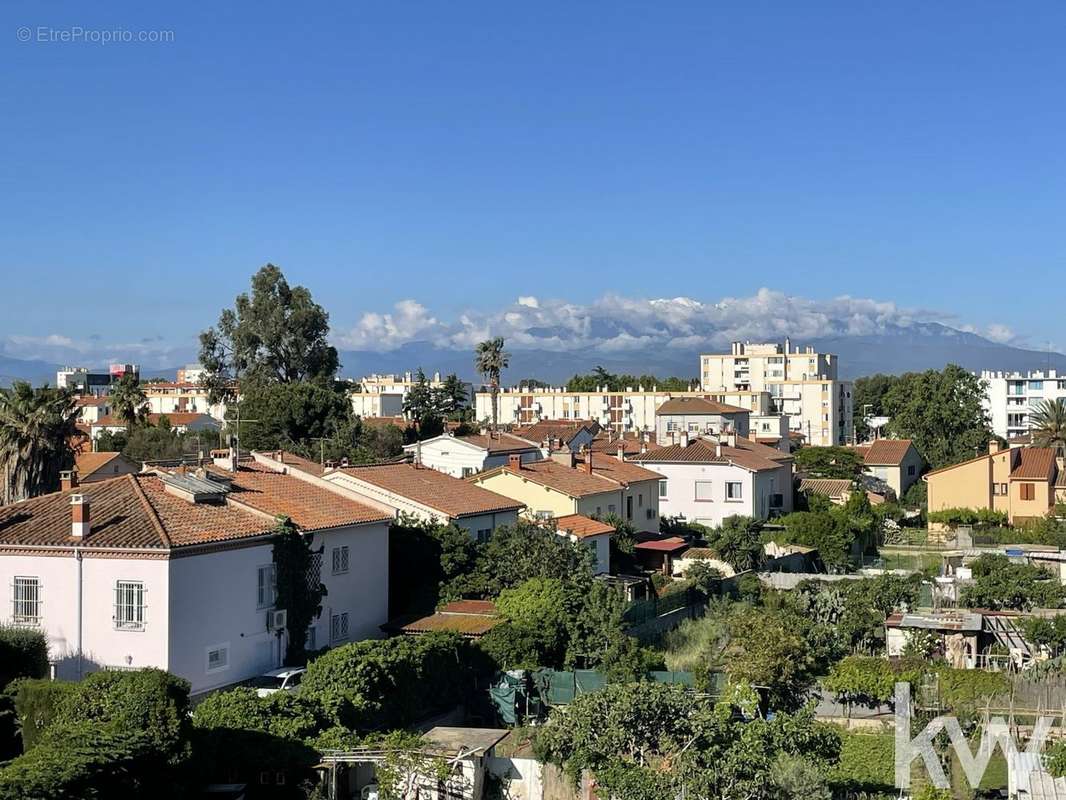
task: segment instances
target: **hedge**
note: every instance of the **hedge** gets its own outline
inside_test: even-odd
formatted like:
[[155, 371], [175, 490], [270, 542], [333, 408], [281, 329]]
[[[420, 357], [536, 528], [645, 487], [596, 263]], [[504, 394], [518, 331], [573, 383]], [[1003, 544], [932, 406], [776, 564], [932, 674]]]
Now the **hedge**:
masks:
[[928, 522], [952, 525], [971, 525], [1004, 526], [1008, 525], [1008, 516], [1006, 512], [996, 511], [989, 509], [950, 508], [927, 513]]
[[22, 679], [11, 684], [10, 691], [14, 698], [15, 710], [21, 725], [23, 750], [28, 752], [36, 745], [46, 731], [54, 722], [58, 709], [75, 690], [76, 684], [72, 682], [40, 679]]
[[47, 642], [45, 636], [39, 631], [24, 628], [0, 626], [0, 690], [4, 689], [10, 682], [18, 678], [43, 678], [47, 676], [49, 667]]

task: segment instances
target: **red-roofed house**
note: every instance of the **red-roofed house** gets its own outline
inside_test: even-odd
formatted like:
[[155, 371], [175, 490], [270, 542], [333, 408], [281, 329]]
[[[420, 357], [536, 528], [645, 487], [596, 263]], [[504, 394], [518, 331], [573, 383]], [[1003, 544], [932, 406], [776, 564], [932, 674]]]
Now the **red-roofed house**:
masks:
[[920, 478], [924, 462], [910, 439], [879, 439], [867, 445], [855, 448], [858, 453], [863, 457], [866, 473], [882, 480], [894, 491], [897, 497], [902, 497], [909, 487]]
[[1044, 517], [1060, 502], [1066, 501], [1066, 471], [1053, 449], [1032, 447], [1001, 448], [996, 441], [991, 441], [988, 453], [967, 461], [926, 473], [922, 479], [928, 483], [928, 511], [933, 512], [952, 508], [989, 509], [1006, 513], [1011, 524]]
[[272, 552], [276, 515], [284, 514], [311, 536], [312, 547], [324, 549], [315, 577], [327, 587], [321, 616], [314, 620], [306, 638], [310, 649], [379, 635], [379, 627], [388, 617], [388, 513], [257, 464], [241, 462], [235, 472], [216, 469], [157, 471], [116, 477], [0, 507], [0, 583], [9, 594], [0, 611], [1, 623], [39, 629], [45, 633], [58, 677], [72, 679], [101, 668], [160, 667], [190, 681], [194, 694], [228, 685], [279, 666], [288, 631], [275, 603], [276, 575]]
[[764, 519], [792, 511], [792, 457], [781, 450], [730, 434], [719, 437], [694, 436], [681, 432], [678, 443], [652, 449], [635, 457], [634, 461], [663, 475], [659, 485], [659, 511], [664, 516], [677, 517], [709, 527], [719, 526], [726, 517], [738, 515]]
[[747, 437], [749, 430], [749, 411], [743, 408], [700, 397], [678, 397], [667, 400], [656, 409], [656, 439], [660, 445], [678, 441], [679, 434], [683, 431], [687, 432], [692, 436], [703, 434], [718, 434], [728, 430]]
[[544, 457], [541, 449], [536, 442], [509, 433], [487, 431], [483, 433], [458, 437], [448, 433], [403, 447], [405, 452], [425, 466], [458, 478], [465, 478], [476, 473], [506, 464], [512, 455], [518, 455], [524, 461], [533, 461]]

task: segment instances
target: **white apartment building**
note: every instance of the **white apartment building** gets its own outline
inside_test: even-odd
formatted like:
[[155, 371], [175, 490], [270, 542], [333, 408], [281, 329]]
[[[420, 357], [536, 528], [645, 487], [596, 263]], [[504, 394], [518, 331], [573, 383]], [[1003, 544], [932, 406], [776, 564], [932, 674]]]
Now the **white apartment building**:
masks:
[[[403, 375], [389, 374], [373, 374], [365, 376], [358, 381], [358, 386], [351, 391], [350, 395], [354, 414], [362, 417], [394, 417], [403, 415], [403, 403], [408, 393], [417, 382], [414, 372], [406, 371]], [[439, 388], [444, 384], [440, 372], [435, 372], [427, 380], [431, 388]]]
[[[768, 415], [772, 413], [772, 400], [768, 392], [734, 391], [715, 392], [697, 391], [667, 391], [645, 386], [630, 387], [623, 391], [608, 391], [606, 387], [593, 391], [570, 392], [563, 387], [534, 388], [525, 386], [502, 388], [498, 395], [499, 423], [526, 427], [543, 420], [589, 420], [598, 422], [602, 428], [612, 428], [617, 432], [654, 431], [657, 425], [656, 412], [661, 405], [670, 399], [697, 398], [744, 408], [754, 415]], [[475, 400], [476, 420], [491, 419], [491, 392], [477, 392]]]
[[225, 421], [226, 403], [209, 403], [209, 390], [198, 383], [182, 382], [158, 382], [141, 384], [147, 400], [150, 414], [166, 415], [190, 413], [207, 414], [219, 421]]
[[771, 398], [772, 411], [789, 417], [789, 430], [802, 434], [807, 444], [823, 446], [848, 444], [854, 440], [851, 383], [838, 380], [838, 359], [834, 354], [816, 353], [812, 347], [794, 348], [787, 337], [783, 344], [733, 342], [730, 354], [704, 354], [700, 356], [702, 390], [710, 392], [767, 392]]
[[64, 490], [0, 508], [0, 584], [8, 595], [0, 609], [1, 622], [43, 630], [57, 677], [74, 680], [96, 669], [163, 668], [189, 681], [194, 694], [238, 682], [279, 666], [288, 633], [282, 615], [276, 614], [272, 532], [281, 513], [313, 536], [312, 547], [324, 548], [318, 576], [327, 588], [322, 611], [307, 633], [308, 648], [379, 636], [388, 613], [388, 523], [393, 514], [368, 503], [361, 503], [258, 464], [230, 461], [227, 469], [212, 466], [201, 472], [160, 471], [121, 476]]
[[1030, 415], [1046, 400], [1066, 399], [1066, 375], [1060, 377], [1055, 370], [1042, 371], [1036, 370], [1024, 373], [1016, 372], [982, 371], [979, 376], [985, 384], [983, 406], [990, 419], [991, 427], [995, 434], [1006, 439], [1010, 439], [1026, 434], [1030, 427]]

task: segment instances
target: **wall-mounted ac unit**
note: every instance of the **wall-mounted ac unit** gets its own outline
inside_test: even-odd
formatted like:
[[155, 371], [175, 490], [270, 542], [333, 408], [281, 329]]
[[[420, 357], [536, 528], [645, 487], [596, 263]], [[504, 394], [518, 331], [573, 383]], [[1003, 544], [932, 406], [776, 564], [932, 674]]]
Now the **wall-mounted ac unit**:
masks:
[[287, 624], [287, 611], [283, 609], [279, 610], [272, 610], [267, 612], [267, 626], [268, 630], [277, 631], [286, 628]]

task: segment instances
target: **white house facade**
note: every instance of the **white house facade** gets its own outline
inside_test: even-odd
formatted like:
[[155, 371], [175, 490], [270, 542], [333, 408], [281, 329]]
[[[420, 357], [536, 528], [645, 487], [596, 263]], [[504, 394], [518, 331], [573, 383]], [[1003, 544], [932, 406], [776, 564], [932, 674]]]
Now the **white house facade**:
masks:
[[406, 453], [425, 466], [456, 478], [463, 478], [507, 463], [512, 455], [517, 455], [525, 462], [538, 460], [543, 457], [543, 452], [537, 444], [524, 438], [501, 432], [486, 432], [482, 434], [467, 436], [456, 436], [445, 434], [403, 447]]
[[319, 574], [327, 589], [323, 612], [307, 634], [311, 648], [375, 636], [388, 614], [388, 516], [382, 512], [261, 467], [242, 463], [234, 473], [211, 468], [197, 474], [159, 471], [101, 481], [0, 508], [0, 581], [10, 592], [0, 617], [7, 624], [35, 627], [45, 632], [57, 678], [76, 679], [96, 669], [164, 668], [189, 681], [194, 694], [241, 681], [279, 665], [289, 633], [276, 612], [272, 533], [278, 513], [289, 516], [322, 550]]
[[718, 527], [727, 517], [739, 515], [763, 519], [792, 511], [791, 459], [781, 451], [736, 436], [723, 443], [704, 437], [690, 439], [684, 434], [680, 443], [650, 450], [633, 460], [662, 475], [659, 485], [659, 511], [664, 516], [677, 517], [710, 527]]

